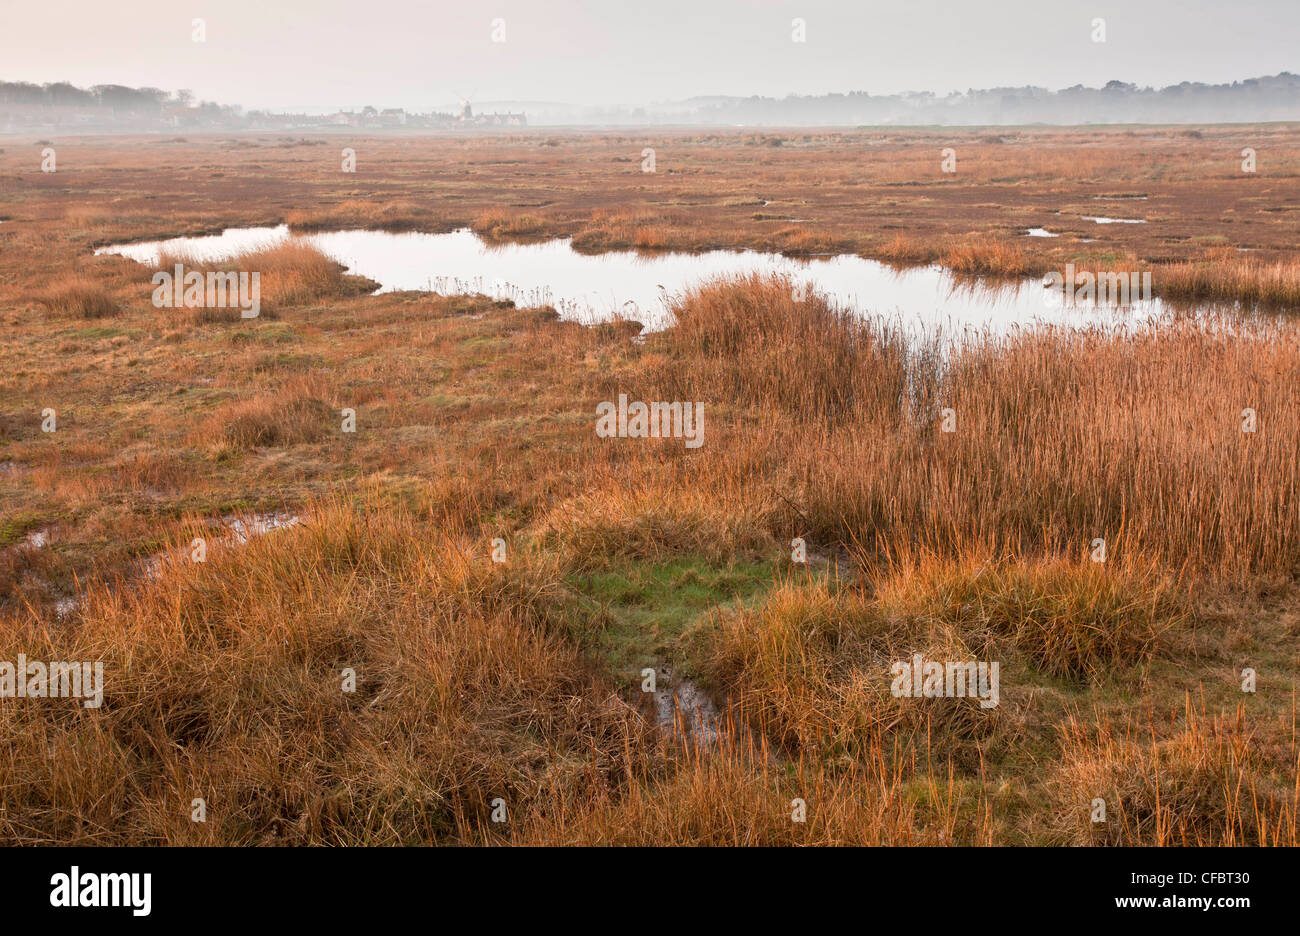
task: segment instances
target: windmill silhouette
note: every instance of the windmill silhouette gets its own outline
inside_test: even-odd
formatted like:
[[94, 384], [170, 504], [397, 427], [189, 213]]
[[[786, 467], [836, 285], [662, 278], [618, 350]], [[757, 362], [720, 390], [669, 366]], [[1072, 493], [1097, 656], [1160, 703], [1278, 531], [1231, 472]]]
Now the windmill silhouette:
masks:
[[459, 111], [458, 116], [463, 120], [473, 120], [473, 115], [471, 102], [469, 96], [463, 95], [458, 92], [454, 92], [459, 100]]

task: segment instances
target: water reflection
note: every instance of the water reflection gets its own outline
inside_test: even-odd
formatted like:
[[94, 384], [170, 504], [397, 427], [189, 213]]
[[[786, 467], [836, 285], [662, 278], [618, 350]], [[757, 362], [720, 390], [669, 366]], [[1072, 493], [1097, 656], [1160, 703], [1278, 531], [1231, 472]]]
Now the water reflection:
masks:
[[[860, 314], [884, 317], [917, 334], [1005, 333], [1013, 327], [1041, 323], [1069, 325], [1126, 324], [1168, 312], [1158, 300], [1121, 310], [1065, 304], [1058, 290], [1046, 290], [1037, 278], [1008, 283], [955, 275], [935, 265], [902, 269], [852, 255], [806, 260], [753, 251], [717, 250], [699, 253], [617, 251], [594, 255], [575, 252], [566, 238], [523, 244], [489, 244], [466, 229], [442, 234], [406, 233], [360, 230], [319, 233], [304, 237], [357, 273], [381, 283], [381, 290], [429, 290], [444, 294], [478, 293], [528, 306], [552, 306], [563, 318], [591, 323], [619, 316], [637, 319], [651, 331], [671, 325], [670, 301], [692, 286], [714, 277], [755, 273], [783, 275]], [[292, 236], [286, 226], [227, 230], [219, 235], [110, 246], [95, 251], [120, 255], [152, 264], [163, 250], [210, 262], [281, 242]]]

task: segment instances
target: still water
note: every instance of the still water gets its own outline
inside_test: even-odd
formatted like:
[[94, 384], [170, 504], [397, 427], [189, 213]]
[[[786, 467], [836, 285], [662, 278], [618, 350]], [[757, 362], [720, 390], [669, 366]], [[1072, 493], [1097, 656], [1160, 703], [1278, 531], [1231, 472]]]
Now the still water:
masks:
[[[565, 318], [590, 323], [622, 314], [654, 330], [672, 325], [668, 301], [692, 286], [714, 277], [755, 273], [785, 275], [861, 315], [886, 317], [919, 334], [1001, 333], [1015, 327], [1044, 322], [1073, 325], [1143, 322], [1167, 312], [1159, 300], [1138, 301], [1122, 311], [1068, 303], [1059, 292], [1046, 291], [1039, 279], [989, 285], [958, 278], [937, 265], [899, 270], [883, 263], [851, 255], [805, 260], [756, 251], [718, 250], [699, 253], [614, 251], [593, 255], [576, 252], [565, 238], [533, 243], [488, 243], [464, 229], [442, 234], [348, 230], [303, 236], [358, 274], [380, 283], [382, 290], [430, 290], [444, 294], [480, 293], [524, 306], [551, 305]], [[100, 247], [96, 254], [118, 254], [143, 263], [154, 263], [162, 250], [212, 262], [290, 238], [287, 226], [225, 230], [221, 235]]]

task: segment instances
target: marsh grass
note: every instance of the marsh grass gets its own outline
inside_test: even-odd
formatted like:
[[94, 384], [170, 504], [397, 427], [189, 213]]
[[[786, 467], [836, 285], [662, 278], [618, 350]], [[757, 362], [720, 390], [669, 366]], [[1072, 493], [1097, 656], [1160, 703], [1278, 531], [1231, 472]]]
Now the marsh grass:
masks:
[[[546, 583], [524, 569], [496, 567], [459, 542], [390, 509], [380, 512], [329, 501], [313, 505], [310, 522], [209, 553], [207, 563], [169, 562], [132, 590], [93, 584], [73, 620], [61, 625], [30, 610], [5, 620], [6, 646], [23, 646], [32, 659], [103, 660], [106, 696], [100, 709], [84, 709], [78, 700], [43, 700], [0, 708], [5, 809], [0, 815], [0, 835], [14, 843], [151, 844], [398, 844], [455, 840], [487, 820], [489, 799], [505, 795], [516, 809], [617, 784], [648, 745], [645, 723], [591, 678], [573, 650], [545, 630]], [[193, 797], [208, 799], [207, 823], [189, 819]], [[356, 693], [343, 692], [345, 667], [356, 671]]]
[[544, 219], [532, 215], [511, 213], [503, 209], [491, 209], [478, 216], [470, 228], [484, 239], [520, 239], [535, 238], [545, 235], [550, 226]]
[[887, 327], [871, 328], [850, 311], [835, 307], [813, 292], [799, 293], [806, 285], [785, 277], [752, 275], [714, 280], [687, 292], [672, 307], [676, 325], [661, 337], [666, 352], [660, 375], [668, 399], [710, 400], [723, 399], [761, 409], [788, 413], [801, 420], [839, 422], [858, 407], [870, 407], [879, 413], [898, 408], [907, 375], [907, 348], [901, 332]]
[[397, 233], [413, 231], [441, 233], [463, 225], [461, 221], [441, 215], [432, 207], [415, 200], [386, 197], [381, 199], [351, 198], [339, 203], [289, 211], [285, 221], [293, 231], [310, 232], [351, 229], [383, 230]]
[[1024, 276], [1043, 271], [1041, 262], [1032, 262], [1022, 248], [1003, 239], [981, 238], [948, 245], [940, 251], [938, 259], [941, 264], [959, 274], [1013, 277]]
[[960, 633], [964, 643], [984, 655], [1019, 656], [1035, 670], [1052, 677], [1098, 680], [1130, 666], [1141, 666], [1155, 653], [1165, 632], [1188, 624], [1187, 602], [1180, 584], [1152, 568], [1140, 569], [1080, 560], [977, 557], [953, 558], [929, 554], [878, 564], [874, 558], [865, 559], [875, 588], [874, 599], [884, 617], [924, 620]]
[[[1074, 716], [1063, 725], [1060, 735], [1062, 759], [1056, 770], [1055, 786], [1063, 822], [1060, 833], [1072, 844], [1195, 847], [1199, 846], [1296, 845], [1300, 790], [1294, 779], [1300, 764], [1294, 733], [1282, 750], [1261, 748], [1241, 706], [1231, 713], [1210, 714], [1188, 700], [1180, 723], [1170, 732], [1135, 720], [1100, 717], [1095, 725]], [[1105, 801], [1106, 821], [1092, 822], [1093, 801], [1098, 798]]]
[[36, 297], [36, 301], [50, 314], [54, 316], [89, 319], [102, 318], [114, 315], [119, 311], [119, 305], [109, 291], [97, 280], [91, 277], [79, 275], [64, 275]]
[[1293, 260], [1267, 261], [1245, 256], [1231, 247], [1211, 250], [1204, 259], [1170, 264], [1160, 268], [1156, 276], [1156, 290], [1160, 295], [1192, 301], [1210, 300], [1295, 309], [1300, 308], [1300, 262]]
[[539, 543], [568, 568], [585, 571], [624, 559], [654, 563], [679, 555], [701, 556], [720, 563], [748, 555], [772, 554], [775, 544], [770, 533], [772, 506], [737, 497], [702, 491], [688, 492], [666, 499], [661, 489], [649, 485], [633, 488], [609, 483], [557, 505], [542, 518], [534, 531]]
[[[1300, 516], [1284, 507], [1300, 496], [1300, 384], [1276, 377], [1300, 369], [1300, 338], [1292, 328], [1246, 321], [1180, 320], [1158, 328], [1128, 330], [1039, 328], [958, 345], [907, 347], [891, 325], [843, 314], [817, 295], [796, 302], [780, 278], [709, 284], [683, 296], [674, 311], [679, 325], [658, 339], [665, 353], [647, 359], [647, 373], [667, 398], [719, 401], [742, 406], [719, 449], [702, 449], [720, 485], [739, 483], [738, 466], [763, 464], [774, 450], [784, 454], [767, 478], [800, 515], [806, 532], [825, 541], [872, 546], [881, 540], [958, 555], [986, 550], [1078, 558], [1095, 538], [1106, 539], [1110, 557], [1130, 557], [1174, 570], [1190, 567], [1238, 582], [1258, 573], [1290, 574], [1300, 567]], [[1257, 430], [1243, 432], [1246, 408], [1256, 411]], [[952, 410], [955, 431], [943, 432], [945, 410]]]
[[[1189, 320], [1121, 333], [1027, 329], [1001, 340], [907, 344], [893, 327], [851, 318], [778, 278], [707, 283], [681, 299], [678, 329], [637, 340], [629, 323], [583, 329], [545, 310], [416, 292], [360, 297], [316, 258], [284, 259], [281, 319], [233, 331], [123, 309], [111, 326], [77, 327], [12, 310], [0, 473], [8, 513], [0, 563], [0, 637], [32, 658], [105, 660], [105, 707], [33, 698], [0, 707], [0, 837], [16, 843], [605, 844], [1294, 843], [1296, 754], [1287, 684], [1296, 674], [1295, 576], [1300, 569], [1298, 344], [1290, 326]], [[663, 174], [681, 208], [654, 205], [577, 171], [576, 142], [535, 176], [576, 196], [545, 211], [552, 233], [586, 232], [587, 246], [818, 248], [882, 240], [897, 196], [923, 163], [937, 178], [933, 147], [904, 132], [879, 151], [880, 188], [862, 184], [864, 147], [816, 165], [826, 184], [864, 197], [803, 200], [807, 167], [733, 164], [740, 149], [701, 139], [686, 161], [733, 175]], [[321, 204], [312, 177], [281, 168], [295, 224], [433, 229], [485, 215], [501, 197], [501, 176], [448, 184], [465, 218], [444, 215], [404, 177]], [[948, 182], [909, 193], [909, 235], [889, 249], [923, 263], [970, 238], [983, 244], [963, 262], [992, 272], [1083, 248], [1032, 243], [1004, 254], [991, 236], [1041, 219], [945, 201]], [[1203, 216], [1177, 187], [1145, 176], [1138, 137], [1121, 148], [1020, 148], [1042, 212], [1058, 206], [1060, 178], [1153, 194], [1166, 218]], [[1003, 701], [991, 711], [968, 699], [895, 699], [888, 665], [916, 651], [931, 659], [1001, 659]], [[718, 744], [687, 744], [656, 727], [635, 674], [666, 659], [708, 692], [726, 721]], [[705, 443], [595, 438], [593, 405], [626, 390], [634, 398], [705, 402]], [[112, 233], [87, 214], [95, 238], [265, 222], [269, 209], [241, 185], [252, 172], [214, 184], [192, 215], [160, 220], [147, 200], [125, 205]], [[78, 213], [0, 229], [5, 282], [73, 270], [64, 247], [91, 248]], [[188, 563], [185, 546], [233, 512], [287, 507], [310, 521]], [[1160, 169], [1198, 185], [1222, 163], [1212, 139], [1187, 166], [1188, 142]], [[1127, 226], [1090, 250], [1117, 263], [1141, 254], [1153, 226]], [[468, 166], [503, 143], [434, 148], [438, 166]], [[974, 154], [970, 177], [999, 185], [1011, 178], [1007, 158]], [[28, 529], [56, 523], [59, 535], [46, 550], [13, 549]], [[1098, 834], [1079, 812], [1105, 794], [1116, 824]], [[1266, 672], [1259, 694], [1243, 698], [1235, 677], [1240, 660]], [[336, 438], [343, 405], [360, 406], [362, 432]], [[1260, 242], [1282, 243], [1289, 213], [1276, 211]], [[1183, 714], [1184, 691], [1207, 696], [1204, 717]], [[59, 433], [40, 433], [43, 406], [59, 406]], [[752, 153], [782, 161], [795, 147], [754, 144]], [[808, 567], [790, 562], [793, 536], [807, 538]], [[189, 821], [193, 797], [208, 799], [208, 824]], [[490, 822], [494, 797], [507, 799], [511, 822]], [[491, 563], [488, 543], [507, 539], [509, 562]], [[106, 262], [98, 285], [126, 295]], [[760, 182], [770, 219], [751, 219]], [[807, 823], [791, 822], [793, 798], [809, 804]], [[341, 692], [343, 668], [357, 671], [358, 692]], [[1258, 411], [1257, 432], [1241, 432], [1244, 407]], [[163, 552], [174, 557], [147, 576], [144, 560]], [[1108, 545], [1104, 564], [1088, 558], [1095, 537]], [[71, 595], [80, 603], [60, 617], [52, 602]], [[794, 211], [824, 220], [788, 228]]]
[[223, 443], [238, 448], [276, 447], [318, 442], [325, 438], [342, 423], [339, 411], [322, 399], [316, 387], [299, 385], [287, 387], [276, 392], [229, 404], [215, 415], [213, 435]]
[[[302, 240], [291, 239], [282, 243], [253, 249], [230, 257], [212, 260], [201, 260], [183, 252], [161, 254], [152, 270], [173, 273], [179, 263], [185, 271], [260, 274], [261, 314], [273, 315], [281, 309], [326, 299], [359, 294], [377, 288], [377, 284], [360, 277], [346, 275], [344, 266], [315, 246]], [[242, 312], [233, 298], [225, 308], [199, 307], [188, 310], [195, 322], [239, 321]]]
[[[919, 779], [915, 762], [891, 749], [877, 749], [859, 762], [837, 768], [815, 758], [783, 759], [732, 721], [727, 722], [713, 744], [669, 751], [668, 769], [633, 776], [620, 791], [598, 790], [583, 797], [558, 800], [524, 818], [511, 840], [524, 845], [677, 846], [945, 845], [993, 843], [995, 825], [978, 789], [941, 768]], [[477, 843], [502, 843], [481, 825]], [[801, 805], [803, 817], [798, 823], [793, 818]]]

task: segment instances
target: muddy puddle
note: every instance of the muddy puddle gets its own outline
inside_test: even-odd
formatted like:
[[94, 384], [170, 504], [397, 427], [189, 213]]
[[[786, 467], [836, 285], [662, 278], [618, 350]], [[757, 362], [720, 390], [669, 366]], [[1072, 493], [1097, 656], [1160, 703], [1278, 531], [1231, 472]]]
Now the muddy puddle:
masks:
[[[231, 547], [245, 544], [252, 539], [277, 530], [290, 528], [305, 522], [305, 517], [288, 512], [276, 512], [263, 514], [229, 515], [221, 517], [219, 522], [229, 532], [206, 545], [210, 546]], [[146, 577], [155, 577], [166, 562], [189, 560], [191, 546], [186, 546], [177, 550], [158, 553], [143, 560], [142, 566]]]
[[662, 663], [656, 669], [656, 690], [653, 695], [657, 725], [666, 736], [707, 745], [718, 741], [722, 727], [722, 717], [711, 696], [695, 682], [677, 675], [670, 665]]
[[[290, 528], [306, 522], [306, 517], [285, 511], [261, 514], [228, 515], [221, 517], [218, 522], [229, 532], [207, 543], [205, 547], [233, 547], [245, 544], [252, 539], [278, 530]], [[186, 545], [174, 550], [160, 552], [139, 561], [139, 570], [147, 580], [157, 577], [166, 562], [190, 561], [191, 545]], [[52, 604], [58, 618], [64, 618], [80, 606], [86, 597], [84, 592], [76, 595], [56, 598]], [[39, 531], [44, 535], [38, 547], [24, 544], [24, 548], [40, 548], [48, 543], [48, 531]], [[28, 534], [29, 539], [35, 534]]]

